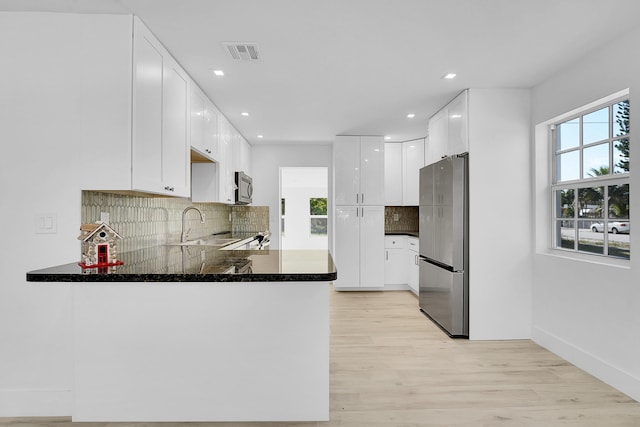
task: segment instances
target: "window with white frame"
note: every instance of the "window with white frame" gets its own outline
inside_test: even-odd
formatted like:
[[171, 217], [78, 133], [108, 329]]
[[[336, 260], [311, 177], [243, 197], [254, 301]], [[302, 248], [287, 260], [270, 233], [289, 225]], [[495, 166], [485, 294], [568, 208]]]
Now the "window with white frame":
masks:
[[310, 198], [309, 201], [310, 229], [310, 235], [327, 235], [327, 197], [323, 198]]
[[557, 249], [625, 259], [630, 259], [629, 180], [630, 102], [627, 96], [585, 111], [551, 126], [553, 141], [553, 182], [552, 186], [553, 204], [553, 247]]

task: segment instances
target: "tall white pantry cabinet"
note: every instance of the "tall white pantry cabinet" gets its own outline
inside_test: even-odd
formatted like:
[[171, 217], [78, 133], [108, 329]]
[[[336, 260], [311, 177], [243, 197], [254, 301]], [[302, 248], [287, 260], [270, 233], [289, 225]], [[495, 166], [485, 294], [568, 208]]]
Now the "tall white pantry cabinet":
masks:
[[378, 288], [384, 287], [384, 142], [382, 136], [337, 136], [334, 141], [335, 225], [335, 243], [334, 258], [338, 273], [338, 278], [334, 283], [334, 287], [339, 290]]

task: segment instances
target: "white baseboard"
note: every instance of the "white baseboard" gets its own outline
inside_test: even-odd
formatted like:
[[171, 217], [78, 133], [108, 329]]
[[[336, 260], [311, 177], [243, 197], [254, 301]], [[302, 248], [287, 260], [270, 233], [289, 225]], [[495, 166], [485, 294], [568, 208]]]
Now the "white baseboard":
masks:
[[400, 284], [396, 285], [386, 284], [382, 287], [362, 287], [336, 286], [334, 284], [334, 289], [337, 291], [402, 291], [411, 290], [408, 285]]
[[38, 417], [42, 416], [51, 417], [56, 417], [60, 416], [69, 417], [72, 415], [72, 394], [71, 390], [0, 390], [0, 417]]
[[616, 367], [583, 349], [570, 343], [563, 339], [549, 332], [534, 326], [532, 329], [532, 340], [536, 343], [566, 360], [609, 385], [624, 393], [633, 399], [640, 402], [640, 379], [625, 371]]

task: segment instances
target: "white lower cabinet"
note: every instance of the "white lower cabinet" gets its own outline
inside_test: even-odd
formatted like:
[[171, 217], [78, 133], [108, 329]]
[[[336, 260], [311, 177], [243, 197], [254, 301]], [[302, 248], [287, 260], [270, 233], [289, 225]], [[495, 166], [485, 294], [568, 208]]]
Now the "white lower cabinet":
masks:
[[419, 238], [409, 236], [407, 242], [408, 242], [405, 263], [407, 274], [407, 283], [410, 289], [417, 295], [419, 292]]
[[335, 210], [335, 262], [339, 276], [333, 285], [337, 289], [372, 288], [379, 288], [384, 286], [384, 271], [385, 267], [384, 252], [384, 206], [337, 206]]
[[385, 262], [384, 285], [402, 285], [407, 283], [406, 254], [406, 246], [407, 236], [397, 235], [389, 236], [385, 236]]
[[385, 285], [406, 285], [414, 294], [418, 295], [419, 285], [419, 238], [405, 235], [387, 235], [385, 238], [385, 266], [384, 281]]

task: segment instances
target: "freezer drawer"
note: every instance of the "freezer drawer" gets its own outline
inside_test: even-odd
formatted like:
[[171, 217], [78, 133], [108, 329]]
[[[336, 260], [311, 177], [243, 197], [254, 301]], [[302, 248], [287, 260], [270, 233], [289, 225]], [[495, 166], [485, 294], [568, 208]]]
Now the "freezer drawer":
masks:
[[421, 257], [419, 271], [419, 301], [420, 309], [451, 335], [455, 337], [468, 337], [469, 330], [468, 321], [468, 286], [464, 272], [452, 272], [428, 262]]

